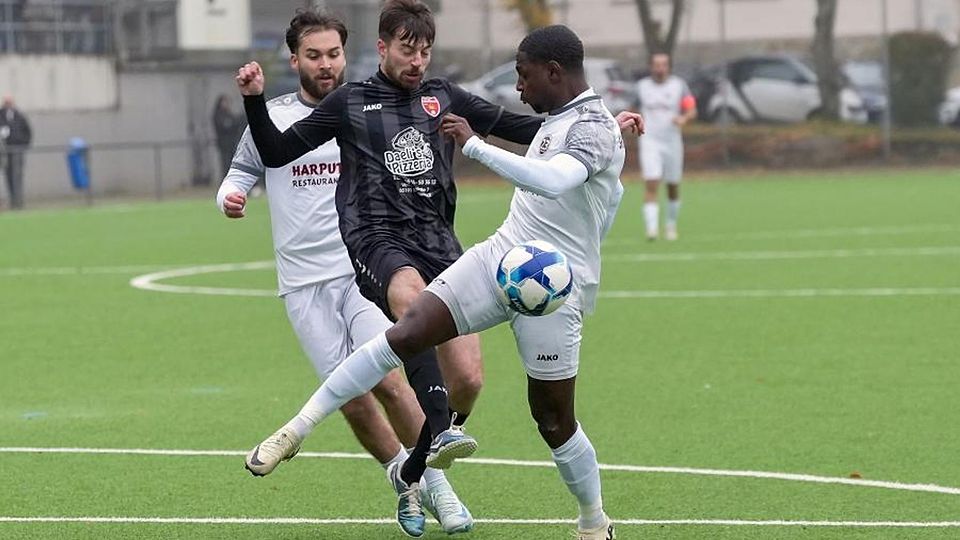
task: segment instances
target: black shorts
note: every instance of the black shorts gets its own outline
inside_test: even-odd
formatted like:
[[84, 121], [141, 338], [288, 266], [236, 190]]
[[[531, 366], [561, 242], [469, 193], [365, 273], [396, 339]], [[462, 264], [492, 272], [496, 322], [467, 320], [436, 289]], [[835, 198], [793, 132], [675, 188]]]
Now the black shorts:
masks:
[[357, 246], [347, 246], [356, 275], [356, 280], [361, 294], [380, 308], [383, 313], [392, 321], [397, 321], [389, 307], [387, 296], [387, 288], [394, 273], [403, 267], [412, 267], [418, 271], [426, 284], [430, 283], [462, 255], [462, 250], [441, 255], [427, 252], [405, 243], [393, 241], [366, 242]]

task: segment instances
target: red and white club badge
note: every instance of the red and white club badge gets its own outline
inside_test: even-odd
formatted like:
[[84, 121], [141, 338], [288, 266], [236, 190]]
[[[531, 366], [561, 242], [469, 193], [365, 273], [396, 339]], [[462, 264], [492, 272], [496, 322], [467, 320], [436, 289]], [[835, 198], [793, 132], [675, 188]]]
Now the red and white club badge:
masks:
[[440, 112], [441, 106], [438, 98], [434, 96], [421, 96], [421, 104], [425, 112], [432, 117], [437, 117]]

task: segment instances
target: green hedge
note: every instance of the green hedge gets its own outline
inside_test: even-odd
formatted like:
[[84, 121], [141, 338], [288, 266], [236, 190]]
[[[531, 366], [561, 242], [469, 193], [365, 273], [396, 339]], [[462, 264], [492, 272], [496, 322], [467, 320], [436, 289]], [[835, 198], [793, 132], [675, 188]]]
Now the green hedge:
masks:
[[889, 42], [891, 93], [893, 120], [899, 126], [913, 126], [934, 125], [937, 121], [937, 106], [943, 99], [946, 88], [948, 72], [953, 52], [952, 47], [938, 33], [905, 32], [892, 35]]

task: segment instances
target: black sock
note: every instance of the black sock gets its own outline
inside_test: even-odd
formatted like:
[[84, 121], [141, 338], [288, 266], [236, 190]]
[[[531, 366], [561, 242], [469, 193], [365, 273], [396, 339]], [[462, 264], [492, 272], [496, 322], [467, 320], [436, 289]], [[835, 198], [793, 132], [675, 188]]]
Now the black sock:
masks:
[[409, 485], [415, 482], [419, 482], [426, 468], [425, 460], [432, 440], [428, 426], [424, 423], [416, 444], [408, 457], [403, 464], [400, 473], [401, 479]]
[[466, 421], [469, 416], [469, 413], [460, 413], [450, 408], [450, 414], [452, 418], [455, 413], [456, 415], [452, 422], [452, 425], [460, 427], [464, 425]]
[[409, 384], [414, 390], [418, 401], [426, 417], [426, 425], [429, 429], [431, 439], [450, 427], [450, 416], [447, 393], [437, 360], [435, 348], [430, 348], [403, 362]]

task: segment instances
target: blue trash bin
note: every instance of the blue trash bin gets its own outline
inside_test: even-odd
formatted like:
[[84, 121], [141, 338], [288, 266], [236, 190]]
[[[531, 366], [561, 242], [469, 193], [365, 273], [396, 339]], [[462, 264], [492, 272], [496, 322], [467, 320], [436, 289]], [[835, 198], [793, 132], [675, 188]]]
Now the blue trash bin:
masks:
[[88, 162], [88, 144], [81, 138], [75, 137], [70, 140], [70, 147], [67, 154], [67, 162], [72, 184], [77, 190], [88, 190], [90, 186], [90, 178]]

